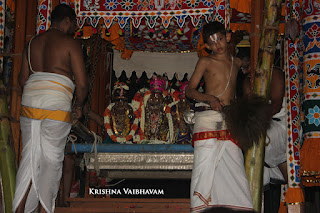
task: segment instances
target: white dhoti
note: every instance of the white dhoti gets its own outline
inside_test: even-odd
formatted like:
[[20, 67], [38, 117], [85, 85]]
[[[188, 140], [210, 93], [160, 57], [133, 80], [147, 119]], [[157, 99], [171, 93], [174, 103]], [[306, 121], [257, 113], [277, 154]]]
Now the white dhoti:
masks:
[[62, 173], [62, 165], [64, 157], [64, 151], [66, 140], [71, 128], [71, 103], [75, 86], [70, 79], [62, 75], [52, 73], [38, 72], [29, 77], [24, 88], [22, 98], [22, 110], [20, 120], [23, 146], [21, 162], [16, 177], [16, 187], [15, 196], [13, 202], [13, 211], [15, 212], [18, 206], [27, 192], [28, 186], [32, 183], [25, 205], [25, 212], [31, 212], [38, 206], [39, 201], [47, 212], [54, 212], [56, 198]]
[[264, 185], [271, 183], [284, 183], [284, 178], [278, 166], [280, 164], [286, 162], [286, 152], [287, 130], [286, 126], [287, 124], [286, 119], [285, 102], [280, 112], [274, 115], [270, 124], [270, 128], [268, 129], [267, 134], [265, 150], [265, 162], [268, 166], [264, 166]]
[[226, 129], [224, 119], [221, 113], [211, 110], [209, 111], [197, 112], [195, 116], [195, 120], [193, 140], [194, 142], [194, 164], [192, 173], [190, 199], [191, 197], [191, 212], [200, 212], [207, 208], [214, 206], [223, 206], [235, 209], [244, 210], [253, 210], [253, 206], [251, 194], [248, 183], [244, 167], [244, 158], [241, 150], [232, 140], [230, 135]]

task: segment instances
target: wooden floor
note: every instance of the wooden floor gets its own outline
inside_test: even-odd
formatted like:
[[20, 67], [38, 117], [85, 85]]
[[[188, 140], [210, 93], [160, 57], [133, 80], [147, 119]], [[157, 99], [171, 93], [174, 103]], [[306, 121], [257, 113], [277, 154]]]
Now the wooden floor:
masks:
[[95, 213], [110, 212], [118, 213], [122, 212], [151, 213], [189, 213], [190, 203], [190, 199], [155, 199], [121, 198], [70, 198], [70, 207], [66, 208], [56, 207], [55, 213], [90, 213], [97, 212]]

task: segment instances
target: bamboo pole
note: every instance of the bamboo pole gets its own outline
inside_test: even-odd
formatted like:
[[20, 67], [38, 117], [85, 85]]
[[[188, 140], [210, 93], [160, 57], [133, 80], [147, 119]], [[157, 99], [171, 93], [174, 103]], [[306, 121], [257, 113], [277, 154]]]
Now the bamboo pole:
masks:
[[251, 70], [250, 71], [253, 77], [255, 67], [256, 67], [257, 62], [258, 58], [259, 47], [260, 39], [261, 34], [260, 34], [263, 22], [263, 15], [260, 15], [263, 13], [264, 7], [264, 0], [253, 0], [255, 1], [251, 1], [251, 27], [250, 40], [251, 46], [250, 51], [251, 59], [250, 57], [251, 65]]
[[13, 143], [11, 134], [10, 123], [8, 119], [9, 115], [8, 107], [7, 98], [4, 85], [2, 80], [0, 80], [0, 112], [1, 116], [0, 125], [0, 167], [2, 182], [3, 196], [5, 207], [5, 213], [12, 213], [12, 202], [14, 197], [15, 187], [16, 172], [15, 155], [13, 147]]
[[[263, 27], [261, 30], [261, 34], [259, 50], [257, 63], [255, 68], [254, 83], [253, 92], [258, 95], [263, 96], [269, 99], [270, 91], [270, 85], [272, 73], [272, 65], [273, 65], [275, 49], [278, 32], [280, 17], [280, 12], [281, 0], [265, 0], [265, 7], [263, 23]], [[253, 202], [255, 211], [261, 212], [262, 196], [263, 171], [264, 165], [265, 137], [262, 137], [256, 145], [249, 149], [245, 156], [245, 166], [248, 179], [250, 185], [250, 189], [252, 194]]]

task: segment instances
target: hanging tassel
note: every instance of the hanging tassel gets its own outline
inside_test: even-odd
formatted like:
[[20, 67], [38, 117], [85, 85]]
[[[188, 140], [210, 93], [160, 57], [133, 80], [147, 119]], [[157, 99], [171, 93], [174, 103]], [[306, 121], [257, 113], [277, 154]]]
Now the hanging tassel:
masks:
[[278, 212], [279, 213], [287, 213], [288, 211], [287, 212], [287, 207], [285, 202], [281, 202], [280, 205]]
[[303, 192], [301, 188], [288, 188], [287, 192], [285, 196], [285, 202], [289, 204], [298, 203], [304, 203], [304, 197]]

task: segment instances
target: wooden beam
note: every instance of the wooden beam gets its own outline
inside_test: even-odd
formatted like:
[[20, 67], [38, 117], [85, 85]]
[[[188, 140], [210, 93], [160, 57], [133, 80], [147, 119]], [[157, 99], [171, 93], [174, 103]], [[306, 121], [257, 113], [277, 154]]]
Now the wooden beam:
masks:
[[[14, 45], [13, 52], [18, 54], [22, 53], [25, 45], [26, 23], [26, 15], [27, 1], [16, 1], [16, 9], [15, 13], [16, 15], [14, 40], [13, 45]], [[11, 79], [11, 89], [10, 112], [11, 115], [14, 119], [19, 120], [21, 105], [20, 107], [21, 93], [21, 89], [18, 83], [18, 77], [20, 70], [22, 60], [22, 56], [13, 56], [13, 65]], [[14, 147], [16, 155], [16, 159], [19, 159], [18, 154], [19, 154], [20, 134], [20, 124], [16, 122], [11, 122], [12, 135], [14, 143]], [[35, 7], [37, 5], [32, 5]]]
[[52, 0], [52, 10], [58, 5], [60, 4], [60, 0]]

